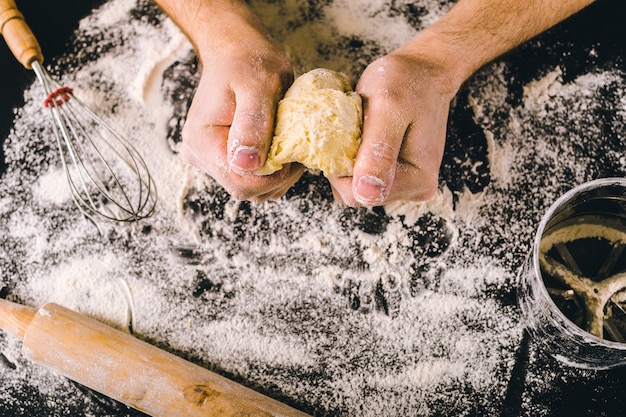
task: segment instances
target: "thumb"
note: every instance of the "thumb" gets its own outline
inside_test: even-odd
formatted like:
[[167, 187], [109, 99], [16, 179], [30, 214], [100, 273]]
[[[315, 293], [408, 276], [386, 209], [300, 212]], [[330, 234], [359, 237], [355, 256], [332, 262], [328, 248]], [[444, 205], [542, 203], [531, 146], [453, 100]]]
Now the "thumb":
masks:
[[241, 175], [251, 175], [263, 165], [272, 139], [276, 101], [269, 98], [244, 94], [236, 97], [236, 107], [232, 124], [229, 132], [227, 149], [230, 169]]
[[384, 112], [378, 111], [370, 104], [366, 110], [362, 139], [353, 170], [353, 194], [356, 201], [364, 206], [373, 206], [382, 204], [389, 195], [395, 178], [398, 157], [406, 129], [406, 125], [393, 120], [393, 117], [387, 118]]

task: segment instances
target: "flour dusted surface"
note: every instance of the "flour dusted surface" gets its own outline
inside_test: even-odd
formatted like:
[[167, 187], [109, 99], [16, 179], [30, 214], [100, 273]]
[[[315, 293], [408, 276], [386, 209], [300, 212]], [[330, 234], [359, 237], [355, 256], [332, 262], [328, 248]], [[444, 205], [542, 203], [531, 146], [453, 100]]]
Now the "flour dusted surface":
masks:
[[[439, 195], [425, 203], [398, 203], [372, 210], [344, 208], [333, 203], [329, 185], [322, 176], [308, 173], [280, 200], [257, 205], [233, 200], [209, 178], [185, 165], [177, 158], [180, 128], [198, 76], [192, 50], [180, 32], [148, 1], [112, 0], [81, 23], [73, 53], [58, 58], [54, 67], [86, 102], [136, 143], [151, 167], [161, 197], [156, 216], [135, 226], [104, 225], [104, 237], [78, 215], [63, 188], [63, 179], [49, 138], [51, 131], [39, 106], [41, 89], [35, 84], [26, 93], [26, 105], [18, 110], [13, 130], [4, 144], [8, 168], [0, 183], [2, 296], [36, 307], [52, 300], [125, 330], [129, 325], [128, 305], [121, 279], [133, 293], [135, 335], [317, 416], [499, 415], [511, 398], [511, 375], [524, 337], [514, 298], [517, 270], [526, 255], [539, 218], [560, 192], [586, 179], [624, 173], [624, 84], [622, 71], [609, 66], [587, 73], [565, 75], [557, 64], [513, 83], [510, 76], [525, 59], [498, 62], [483, 69], [458, 96], [453, 106]], [[293, 58], [297, 75], [321, 66], [357, 76], [367, 63], [397, 46], [451, 8], [451, 3], [426, 0], [419, 2], [374, 1], [361, 8], [347, 0], [300, 2], [285, 0], [274, 2], [250, 2]], [[2, 333], [0, 337], [0, 410], [36, 409], [43, 415], [138, 415], [25, 361], [18, 343]], [[556, 370], [553, 362], [531, 349], [518, 415], [549, 415], [549, 409], [542, 400], [562, 380], [602, 382], [602, 375]], [[618, 108], [611, 117], [598, 120], [603, 108]]]

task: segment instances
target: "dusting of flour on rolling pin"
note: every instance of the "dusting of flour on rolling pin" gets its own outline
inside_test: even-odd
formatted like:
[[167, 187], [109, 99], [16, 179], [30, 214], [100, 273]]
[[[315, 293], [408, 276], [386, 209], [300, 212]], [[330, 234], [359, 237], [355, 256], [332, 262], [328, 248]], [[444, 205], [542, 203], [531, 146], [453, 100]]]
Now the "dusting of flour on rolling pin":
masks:
[[353, 89], [351, 79], [345, 74], [326, 69], [314, 69], [297, 78], [278, 105], [275, 133], [266, 163], [258, 173], [262, 175], [267, 175], [281, 169], [284, 164], [298, 162], [310, 169], [322, 171], [326, 177], [350, 176], [361, 140], [362, 118], [362, 99]]

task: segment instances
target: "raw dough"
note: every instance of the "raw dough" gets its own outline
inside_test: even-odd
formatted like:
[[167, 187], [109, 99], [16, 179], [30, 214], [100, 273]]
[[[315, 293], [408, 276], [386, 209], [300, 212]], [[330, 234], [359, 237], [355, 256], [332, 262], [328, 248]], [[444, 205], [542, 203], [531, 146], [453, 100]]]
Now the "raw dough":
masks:
[[352, 88], [351, 80], [347, 75], [326, 69], [315, 69], [297, 78], [278, 105], [276, 126], [268, 158], [259, 175], [270, 174], [282, 168], [285, 163], [298, 162], [313, 170], [320, 170], [328, 177], [347, 176], [351, 175], [354, 162], [361, 140], [362, 116], [362, 102], [360, 97]]

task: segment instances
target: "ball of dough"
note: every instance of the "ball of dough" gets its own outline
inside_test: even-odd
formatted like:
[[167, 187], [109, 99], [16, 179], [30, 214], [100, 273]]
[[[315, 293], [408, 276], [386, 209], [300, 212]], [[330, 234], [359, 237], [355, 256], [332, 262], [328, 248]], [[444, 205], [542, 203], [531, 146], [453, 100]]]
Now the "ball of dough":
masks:
[[285, 163], [298, 162], [313, 170], [321, 170], [326, 177], [351, 176], [354, 162], [361, 140], [362, 118], [362, 102], [360, 97], [352, 88], [351, 80], [347, 75], [326, 69], [315, 69], [297, 78], [278, 105], [275, 131], [267, 161], [258, 174], [265, 175], [270, 174], [282, 168]]

